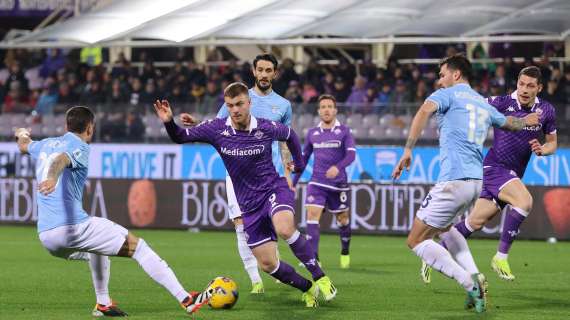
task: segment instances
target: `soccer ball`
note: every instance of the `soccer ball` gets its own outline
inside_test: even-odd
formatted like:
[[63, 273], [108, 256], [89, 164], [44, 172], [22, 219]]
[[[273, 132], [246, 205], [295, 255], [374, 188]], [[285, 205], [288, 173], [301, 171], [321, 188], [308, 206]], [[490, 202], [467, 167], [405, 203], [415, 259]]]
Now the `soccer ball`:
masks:
[[238, 299], [238, 287], [236, 282], [230, 278], [221, 276], [212, 280], [208, 285], [207, 290], [211, 295], [209, 299], [208, 304], [211, 308], [216, 309], [229, 309], [233, 307], [236, 303]]

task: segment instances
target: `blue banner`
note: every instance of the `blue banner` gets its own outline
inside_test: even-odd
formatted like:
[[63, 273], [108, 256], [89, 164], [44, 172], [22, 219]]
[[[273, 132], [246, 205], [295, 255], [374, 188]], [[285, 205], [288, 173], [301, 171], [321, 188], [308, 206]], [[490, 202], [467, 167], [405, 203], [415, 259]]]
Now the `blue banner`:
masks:
[[[358, 146], [355, 161], [346, 169], [350, 182], [375, 182], [392, 183], [390, 175], [403, 152], [403, 147], [365, 146]], [[570, 185], [570, 149], [559, 149], [555, 155], [544, 157], [532, 156], [523, 179], [524, 184], [533, 185], [555, 186], [560, 185], [565, 186]], [[181, 179], [207, 179], [220, 180], [225, 179], [225, 168], [221, 159], [213, 147], [202, 145], [183, 145]], [[427, 183], [432, 184], [436, 182], [440, 171], [439, 160], [439, 149], [435, 147], [419, 147], [414, 149], [412, 165], [409, 172], [404, 172], [398, 183]], [[307, 181], [312, 175], [312, 157], [300, 181]], [[277, 169], [282, 173], [282, 167]]]

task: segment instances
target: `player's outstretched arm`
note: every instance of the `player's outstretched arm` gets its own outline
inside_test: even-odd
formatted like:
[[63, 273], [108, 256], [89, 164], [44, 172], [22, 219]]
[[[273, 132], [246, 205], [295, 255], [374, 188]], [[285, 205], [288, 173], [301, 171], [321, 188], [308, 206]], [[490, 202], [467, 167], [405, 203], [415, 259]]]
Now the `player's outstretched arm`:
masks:
[[542, 144], [536, 139], [529, 141], [532, 151], [538, 156], [546, 156], [551, 155], [555, 153], [557, 149], [557, 133], [547, 134], [545, 136], [546, 143]]
[[[305, 139], [305, 143], [303, 147], [303, 161], [305, 165], [306, 166], [313, 152], [313, 146], [310, 140], [309, 133], [307, 133], [307, 135]], [[302, 175], [304, 171], [304, 169], [302, 172], [298, 172], [295, 176], [292, 182], [294, 187], [295, 186], [296, 186]]]
[[15, 130], [15, 136], [17, 140], [18, 147], [21, 153], [26, 154], [28, 154], [28, 147], [32, 140], [30, 137], [30, 131], [27, 129], [23, 128], [19, 128]]
[[417, 141], [420, 136], [422, 131], [426, 126], [429, 119], [434, 112], [437, 111], [437, 105], [433, 102], [428, 100], [422, 105], [414, 117], [410, 129], [409, 134], [404, 150], [404, 152], [398, 163], [394, 169], [392, 173], [392, 179], [399, 179], [404, 169], [409, 170], [411, 163], [412, 154], [412, 150], [415, 146]]
[[154, 104], [154, 108], [156, 113], [163, 123], [170, 138], [174, 142], [180, 144], [192, 142], [203, 142], [210, 143], [213, 133], [208, 127], [208, 125], [201, 125], [191, 128], [181, 128], [174, 122], [173, 113], [167, 100], [157, 101]]
[[505, 122], [501, 128], [502, 129], [510, 131], [518, 131], [522, 130], [525, 126], [534, 126], [539, 124], [539, 117], [537, 113], [532, 113], [522, 118], [507, 116]]
[[71, 161], [69, 157], [66, 153], [61, 153], [52, 161], [49, 167], [48, 171], [47, 178], [39, 184], [39, 192], [45, 195], [52, 193], [55, 189], [59, 177], [65, 168], [71, 166]]
[[294, 130], [289, 128], [289, 133], [286, 142], [287, 146], [291, 153], [293, 160], [293, 167], [289, 166], [291, 171], [297, 173], [301, 173], [304, 171], [306, 163], [305, 164], [301, 149], [301, 145], [298, 137]]

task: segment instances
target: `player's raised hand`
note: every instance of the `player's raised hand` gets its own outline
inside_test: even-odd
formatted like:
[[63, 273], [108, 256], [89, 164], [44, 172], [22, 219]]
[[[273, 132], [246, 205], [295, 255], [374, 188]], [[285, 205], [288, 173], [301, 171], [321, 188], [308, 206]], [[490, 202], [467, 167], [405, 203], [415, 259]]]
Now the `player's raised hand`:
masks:
[[529, 143], [531, 147], [532, 152], [536, 154], [538, 156], [542, 156], [543, 154], [543, 147], [541, 143], [536, 139], [532, 139], [534, 140], [530, 140]]
[[51, 179], [46, 179], [39, 184], [38, 189], [39, 192], [44, 195], [47, 195], [53, 192], [55, 189], [57, 182], [57, 180]]
[[170, 106], [168, 101], [166, 100], [161, 100], [163, 101], [156, 100], [155, 104], [154, 102], [154, 107], [155, 111], [162, 122], [166, 123], [171, 121], [173, 117], [173, 114]]
[[16, 128], [14, 132], [16, 138], [20, 139], [21, 138], [25, 138], [23, 137], [29, 138], [31, 134], [31, 130], [30, 129], [22, 128]]
[[524, 117], [524, 119], [526, 126], [534, 126], [539, 125], [540, 118], [538, 114], [536, 113], [532, 113]]
[[339, 173], [339, 169], [335, 166], [333, 164], [326, 172], [326, 177], [329, 179], [333, 179], [337, 177]]
[[404, 169], [409, 170], [409, 169], [411, 165], [412, 157], [411, 150], [406, 148], [405, 150], [404, 148], [404, 153], [397, 164], [392, 173], [392, 178], [395, 179], [399, 179]]
[[188, 113], [181, 113], [179, 116], [179, 118], [181, 122], [184, 126], [194, 126], [198, 124], [198, 121]]

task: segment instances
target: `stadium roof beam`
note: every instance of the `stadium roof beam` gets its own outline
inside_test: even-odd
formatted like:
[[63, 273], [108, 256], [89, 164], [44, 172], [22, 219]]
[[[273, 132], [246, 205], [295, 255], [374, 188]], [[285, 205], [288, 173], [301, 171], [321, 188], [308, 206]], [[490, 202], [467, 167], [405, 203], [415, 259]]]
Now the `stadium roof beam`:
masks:
[[134, 1], [119, 0], [89, 13], [17, 38], [0, 42], [0, 48], [34, 48], [99, 46], [110, 47], [120, 46], [141, 47], [214, 45], [329, 45], [390, 43], [394, 44], [480, 42], [563, 41], [570, 37], [570, 0], [543, 0], [536, 3], [530, 0], [459, 0], [451, 2], [447, 0], [287, 0], [171, 0], [167, 1], [145, 0]]
[[[301, 45], [305, 46], [320, 45], [374, 44], [386, 43], [397, 44], [416, 44], [420, 43], [429, 44], [461, 43], [480, 42], [531, 42], [564, 41], [563, 37], [556, 35], [506, 35], [502, 36], [453, 37], [395, 37], [373, 38], [323, 38], [279, 39], [218, 39], [196, 40], [181, 42], [176, 42], [160, 40], [116, 40], [97, 43], [98, 46], [107, 47], [127, 46], [132, 47], [190, 47], [204, 45], [217, 46], [240, 45]], [[0, 48], [4, 49], [13, 48], [78, 48], [88, 46], [90, 44], [74, 41], [64, 41], [55, 42], [49, 41], [37, 41], [20, 43], [8, 42], [0, 42]]]

